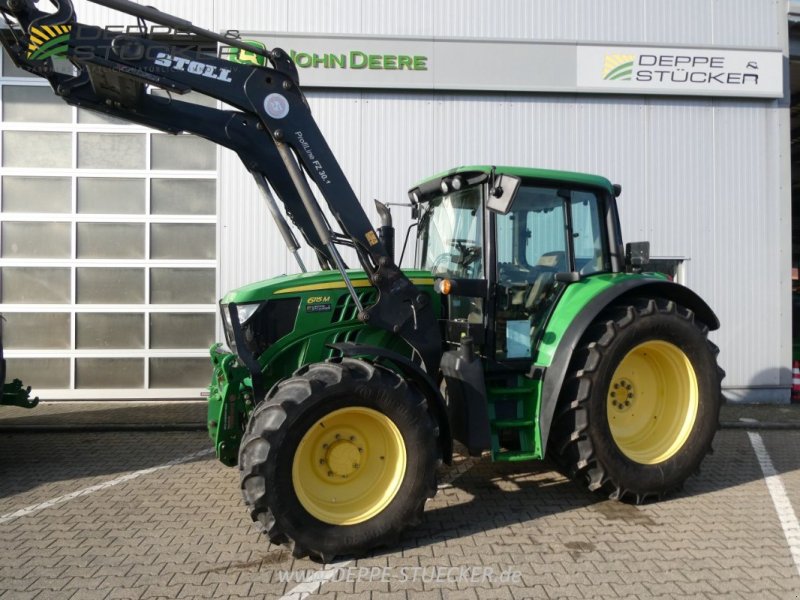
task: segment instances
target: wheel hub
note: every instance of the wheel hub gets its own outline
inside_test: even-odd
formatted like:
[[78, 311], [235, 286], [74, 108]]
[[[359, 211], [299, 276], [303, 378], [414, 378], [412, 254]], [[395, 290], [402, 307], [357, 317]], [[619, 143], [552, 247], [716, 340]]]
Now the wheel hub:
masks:
[[675, 345], [661, 340], [653, 340], [637, 345], [621, 360], [612, 376], [607, 395], [607, 414], [610, 432], [617, 446], [629, 459], [642, 464], [657, 464], [665, 461], [677, 453], [689, 437], [698, 412], [699, 398], [697, 378], [692, 365], [685, 353]]
[[353, 406], [332, 411], [309, 427], [295, 450], [292, 468], [292, 478], [294, 489], [299, 501], [310, 515], [326, 523], [337, 525], [351, 525], [363, 522], [375, 516], [388, 506], [400, 489], [406, 469], [407, 455], [403, 438], [394, 422], [384, 414], [373, 409], [359, 406]]
[[623, 413], [632, 409], [636, 399], [636, 390], [632, 381], [622, 377], [612, 383], [608, 397], [609, 404], [619, 413]]
[[361, 461], [366, 458], [363, 454], [365, 449], [357, 444], [357, 438], [353, 435], [346, 439], [336, 439], [331, 443], [323, 443], [322, 449], [323, 453], [323, 457], [320, 461], [320, 465], [327, 468], [327, 477], [337, 477], [345, 479], [358, 473], [361, 466]]

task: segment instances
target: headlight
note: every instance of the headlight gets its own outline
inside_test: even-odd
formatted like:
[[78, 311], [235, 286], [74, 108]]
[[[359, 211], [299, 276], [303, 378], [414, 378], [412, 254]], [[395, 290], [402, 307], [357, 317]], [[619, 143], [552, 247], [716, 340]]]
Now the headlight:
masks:
[[238, 319], [240, 325], [244, 325], [253, 315], [256, 311], [261, 305], [261, 303], [252, 303], [248, 304], [241, 304], [236, 306]]
[[222, 321], [224, 334], [229, 348], [235, 353], [236, 350], [235, 340], [230, 316], [229, 307], [227, 304], [220, 304], [220, 310]]
[[234, 327], [231, 311], [231, 305], [220, 305], [226, 339], [231, 350], [241, 358], [251, 355], [253, 359], [262, 355], [272, 344], [293, 331], [299, 308], [300, 298], [287, 298], [285, 299], [273, 299], [268, 301], [233, 305], [236, 311], [236, 319], [238, 326]]

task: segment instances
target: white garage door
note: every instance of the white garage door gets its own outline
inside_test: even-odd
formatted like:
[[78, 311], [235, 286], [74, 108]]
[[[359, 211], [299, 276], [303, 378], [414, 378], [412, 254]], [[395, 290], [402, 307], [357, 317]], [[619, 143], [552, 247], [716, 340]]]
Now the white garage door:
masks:
[[214, 340], [216, 305], [216, 147], [193, 136], [168, 136], [67, 106], [40, 80], [17, 70], [4, 55], [1, 83], [2, 117], [0, 264], [0, 310], [5, 317], [4, 338], [9, 377], [20, 378], [42, 398], [196, 398], [210, 376], [207, 348]]

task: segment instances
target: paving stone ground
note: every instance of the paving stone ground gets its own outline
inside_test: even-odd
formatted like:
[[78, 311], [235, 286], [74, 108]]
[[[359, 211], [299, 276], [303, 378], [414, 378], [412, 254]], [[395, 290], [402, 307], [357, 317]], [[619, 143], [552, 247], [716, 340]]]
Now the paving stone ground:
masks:
[[[746, 431], [720, 430], [714, 453], [678, 497], [641, 507], [602, 500], [584, 492], [554, 472], [547, 463], [497, 464], [479, 461], [428, 503], [424, 524], [404, 535], [398, 544], [362, 559], [342, 562], [312, 598], [448, 598], [800, 598], [800, 578]], [[285, 578], [325, 568], [307, 559], [293, 559], [285, 549], [267, 544], [243, 510], [238, 491], [238, 473], [207, 457], [156, 471], [2, 524], [2, 515], [209, 448], [208, 438], [201, 432], [44, 433], [17, 432], [0, 434], [0, 599], [279, 598], [297, 586]], [[800, 430], [760, 431], [796, 512], [800, 515]]]

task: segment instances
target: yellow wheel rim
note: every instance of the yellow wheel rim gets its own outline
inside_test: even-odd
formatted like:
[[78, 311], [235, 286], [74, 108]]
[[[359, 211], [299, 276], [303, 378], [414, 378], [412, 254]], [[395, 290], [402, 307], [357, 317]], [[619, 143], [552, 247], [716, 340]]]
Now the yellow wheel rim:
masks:
[[318, 421], [305, 433], [295, 452], [292, 468], [292, 480], [295, 492], [301, 504], [309, 514], [323, 522], [335, 525], [355, 525], [375, 517], [391, 503], [400, 488], [406, 471], [407, 459], [406, 449], [401, 433], [391, 419], [376, 410], [363, 407], [349, 407], [333, 411]]
[[688, 439], [697, 417], [699, 396], [696, 374], [687, 356], [676, 345], [663, 341], [649, 341], [634, 347], [621, 361], [613, 374], [607, 397], [607, 415], [612, 436], [617, 446], [629, 459], [642, 464], [658, 464], [675, 455]]

